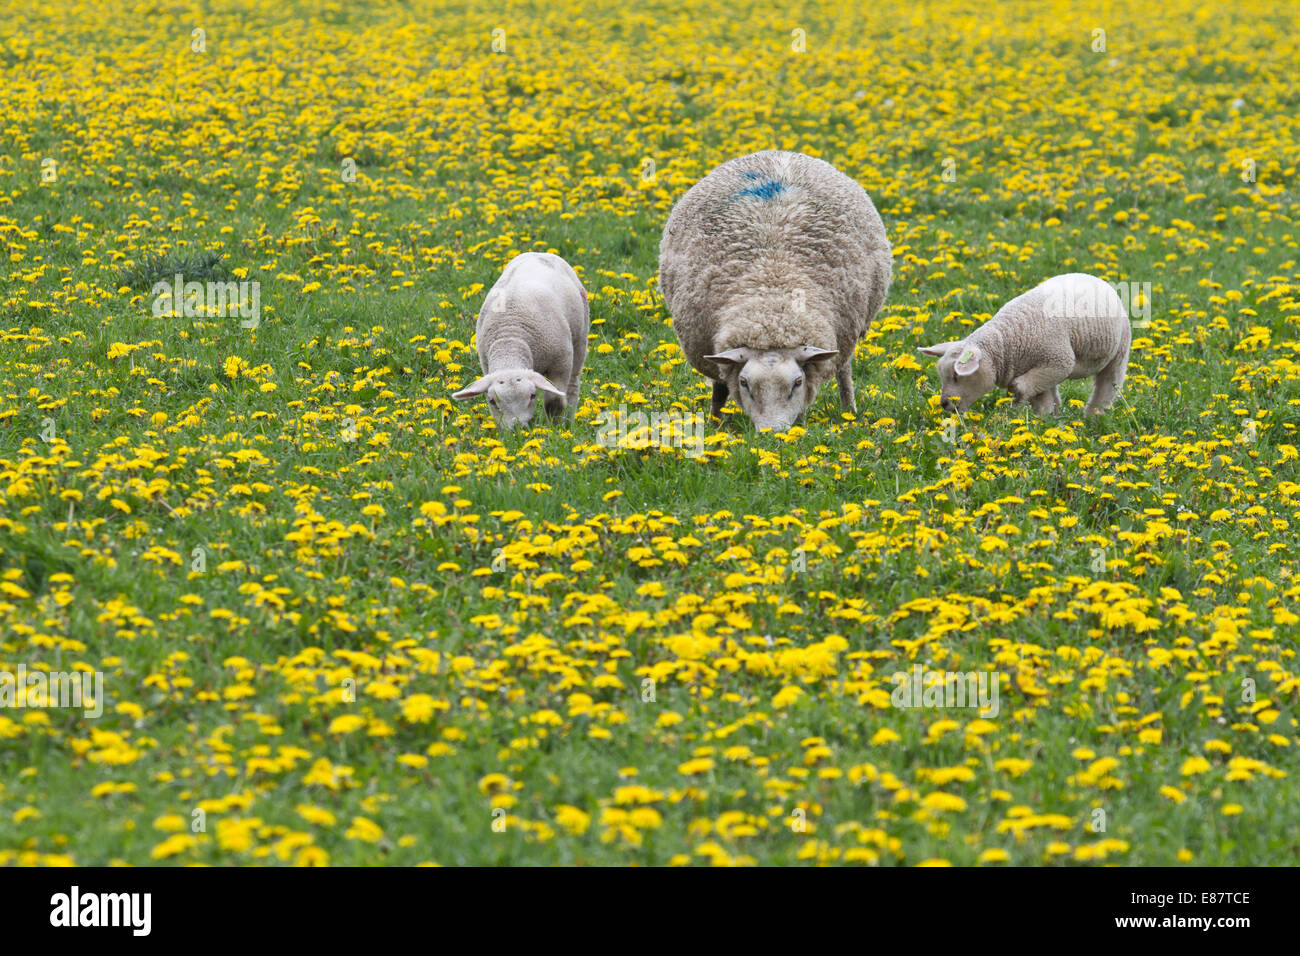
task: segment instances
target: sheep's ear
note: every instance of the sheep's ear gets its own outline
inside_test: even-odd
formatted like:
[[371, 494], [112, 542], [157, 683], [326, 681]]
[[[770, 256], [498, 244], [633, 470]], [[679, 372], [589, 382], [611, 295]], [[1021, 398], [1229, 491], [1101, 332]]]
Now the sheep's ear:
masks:
[[950, 341], [930, 346], [920, 347], [917, 350], [923, 354], [935, 357], [942, 357], [951, 349], [960, 344], [958, 341]]
[[982, 357], [982, 351], [976, 347], [967, 347], [960, 353], [954, 366], [954, 372], [959, 376], [967, 376], [972, 374], [979, 368]]
[[839, 354], [837, 350], [827, 350], [815, 347], [805, 345], [800, 347], [794, 358], [801, 367], [811, 362], [819, 362], [827, 360]]
[[457, 392], [453, 393], [452, 398], [458, 401], [465, 401], [484, 394], [490, 386], [490, 382], [488, 377], [484, 376], [465, 388]]
[[559, 389], [546, 378], [536, 371], [532, 371], [529, 375], [529, 380], [535, 385], [537, 389], [551, 394], [560, 398], [566, 398], [565, 393]]
[[735, 365], [743, 365], [750, 360], [750, 353], [747, 348], [736, 348], [720, 353], [703, 357], [720, 365], [734, 364]]

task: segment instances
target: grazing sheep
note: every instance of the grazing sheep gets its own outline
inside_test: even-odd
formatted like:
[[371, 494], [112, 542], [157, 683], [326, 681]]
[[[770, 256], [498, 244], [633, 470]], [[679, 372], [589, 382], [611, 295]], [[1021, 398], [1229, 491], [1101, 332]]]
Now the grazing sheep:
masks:
[[883, 304], [892, 274], [891, 248], [881, 219], [864, 188], [826, 162], [800, 153], [765, 151], [726, 161], [693, 186], [672, 209], [660, 244], [660, 286], [684, 354], [695, 369], [713, 380], [712, 413], [719, 418], [730, 393], [735, 395], [758, 429], [785, 430], [803, 419], [821, 384], [835, 372], [842, 408], [855, 411], [851, 367], [855, 346]]
[[483, 376], [451, 397], [461, 401], [485, 394], [493, 417], [504, 430], [530, 423], [536, 408], [537, 391], [543, 391], [547, 414], [555, 416], [578, 401], [580, 375], [586, 356], [589, 328], [589, 309], [586, 291], [575, 272], [563, 258], [552, 254], [527, 252], [513, 258], [486, 297], [478, 315], [476, 330], [477, 349]]
[[1063, 380], [1096, 377], [1084, 414], [1101, 414], [1111, 403], [1125, 380], [1131, 340], [1128, 313], [1116, 290], [1102, 279], [1087, 274], [1073, 273], [1053, 277], [1009, 301], [988, 321], [964, 339], [921, 348], [920, 352], [937, 357], [941, 384], [941, 406], [947, 411], [963, 412], [993, 388], [1006, 388], [1018, 404], [1029, 403], [1039, 415], [1057, 411], [1063, 406], [1058, 387]]

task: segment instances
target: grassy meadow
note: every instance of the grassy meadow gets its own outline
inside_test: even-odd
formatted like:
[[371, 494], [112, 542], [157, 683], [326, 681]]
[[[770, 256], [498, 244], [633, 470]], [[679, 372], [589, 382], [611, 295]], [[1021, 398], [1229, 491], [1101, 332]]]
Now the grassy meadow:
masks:
[[[1300, 520], [1300, 11], [1288, 2], [1026, 3], [672, 3], [280, 2], [83, 4], [5, 5], [0, 31], [0, 670], [101, 674], [103, 715], [72, 707], [0, 707], [0, 864], [1227, 865], [1300, 863], [1296, 533]], [[890, 298], [856, 353], [857, 415], [843, 414], [830, 383], [802, 428], [758, 435], [733, 403], [694, 453], [677, 442], [598, 441], [606, 412], [707, 413], [710, 384], [685, 363], [656, 287], [659, 234], [675, 199], [722, 160], [772, 147], [824, 157], [867, 189], [883, 216], [896, 256]], [[1107, 415], [1083, 421], [1089, 382], [1064, 384], [1065, 411], [1046, 421], [992, 394], [956, 423], [939, 410], [936, 372], [916, 347], [963, 336], [1019, 291], [1071, 270], [1144, 289], [1125, 391]], [[483, 406], [448, 398], [479, 375], [473, 324], [484, 295], [511, 256], [530, 249], [564, 255], [589, 288], [593, 326], [580, 406], [572, 417], [503, 435]], [[154, 284], [176, 276], [260, 283], [260, 316], [157, 314]], [[999, 708], [895, 706], [895, 674], [923, 670], [994, 675]]]

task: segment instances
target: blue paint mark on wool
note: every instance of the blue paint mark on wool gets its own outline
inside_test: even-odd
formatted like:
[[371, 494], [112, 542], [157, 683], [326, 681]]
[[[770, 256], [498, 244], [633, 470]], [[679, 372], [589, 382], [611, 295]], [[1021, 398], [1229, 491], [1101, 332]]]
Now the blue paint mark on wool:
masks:
[[768, 180], [748, 187], [738, 192], [736, 196], [752, 196], [764, 201], [773, 199], [785, 192], [785, 184], [775, 180]]

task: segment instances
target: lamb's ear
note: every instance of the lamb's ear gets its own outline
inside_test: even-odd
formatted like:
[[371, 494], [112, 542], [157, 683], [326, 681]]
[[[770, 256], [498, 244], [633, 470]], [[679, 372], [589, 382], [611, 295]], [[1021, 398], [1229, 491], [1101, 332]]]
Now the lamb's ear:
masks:
[[982, 352], [978, 347], [968, 346], [962, 351], [953, 367], [955, 374], [959, 376], [969, 376], [979, 369], [982, 358]]
[[817, 363], [831, 359], [838, 354], [838, 350], [827, 350], [811, 346], [806, 345], [799, 347], [794, 358], [801, 367], [809, 363]]
[[742, 366], [749, 361], [751, 354], [748, 349], [742, 347], [740, 348], [734, 348], [718, 354], [704, 356], [705, 359], [712, 361], [720, 365], [726, 365], [731, 364]]
[[950, 341], [930, 346], [920, 347], [917, 350], [923, 354], [935, 357], [941, 357], [960, 343], [956, 341]]
[[457, 392], [453, 393], [452, 398], [458, 401], [465, 401], [484, 394], [490, 386], [490, 381], [487, 376], [483, 376], [472, 384]]
[[565, 393], [559, 389], [547, 379], [535, 370], [530, 372], [529, 376], [529, 380], [535, 385], [537, 389], [551, 394], [560, 398], [566, 398]]

